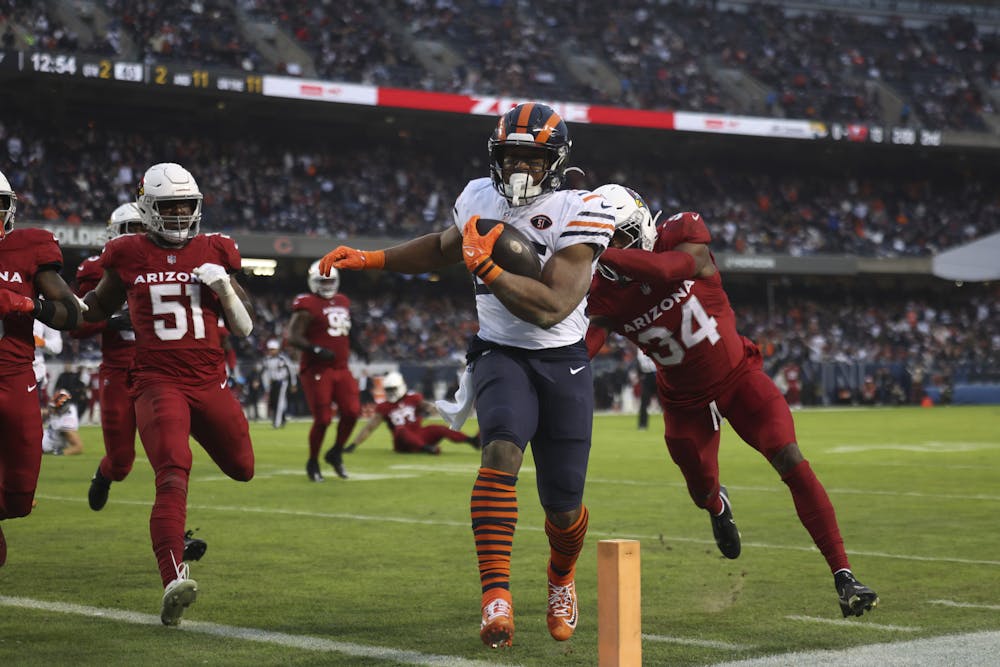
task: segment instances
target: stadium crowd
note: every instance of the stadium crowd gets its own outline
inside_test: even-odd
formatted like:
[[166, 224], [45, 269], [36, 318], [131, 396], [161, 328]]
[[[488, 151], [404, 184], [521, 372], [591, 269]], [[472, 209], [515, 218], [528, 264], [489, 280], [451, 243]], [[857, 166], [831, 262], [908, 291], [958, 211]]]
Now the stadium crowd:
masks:
[[[364, 145], [356, 147], [287, 141], [207, 138], [198, 134], [158, 135], [122, 130], [103, 120], [56, 128], [37, 124], [29, 118], [0, 112], [0, 167], [19, 194], [19, 215], [23, 219], [78, 222], [101, 221], [118, 205], [132, 199], [141, 166], [150, 154], [193, 165], [206, 194], [203, 228], [214, 231], [253, 231], [306, 234], [341, 239], [360, 236], [401, 237], [439, 230], [449, 223], [452, 200], [465, 180], [486, 173], [485, 152], [456, 157], [451, 145], [422, 150], [417, 146]], [[991, 186], [987, 175], [971, 173], [952, 179], [894, 174], [870, 176], [784, 170], [750, 171], [724, 166], [663, 169], [654, 160], [625, 169], [606, 162], [587, 168], [588, 188], [604, 182], [627, 182], [643, 192], [654, 211], [698, 210], [711, 226], [714, 250], [748, 254], [775, 253], [795, 255], [838, 254], [884, 257], [928, 255], [1000, 230], [1000, 192]]]
[[[955, 382], [1000, 382], [1000, 292], [976, 288], [967, 302], [958, 303], [948, 297], [902, 295], [894, 297], [882, 292], [877, 296], [825, 297], [815, 292], [788, 295], [770, 306], [738, 289], [739, 296], [733, 299], [743, 334], [757, 342], [765, 356], [765, 370], [774, 377], [789, 363], [804, 369], [803, 402], [807, 404], [863, 401], [862, 383], [843, 387], [840, 379], [828, 388], [821, 385], [819, 374], [822, 365], [843, 365], [858, 369], [859, 381], [867, 374], [878, 381], [878, 392], [872, 403], [919, 403], [929, 388], [945, 393]], [[451, 383], [463, 365], [468, 339], [477, 329], [473, 297], [455, 288], [444, 292], [416, 279], [404, 286], [394, 282], [365, 286], [359, 294], [347, 289], [353, 301], [352, 322], [371, 363], [406, 361], [409, 366], [428, 368], [428, 376]], [[295, 286], [286, 284], [279, 288], [261, 283], [248, 287], [254, 299], [257, 327], [247, 339], [234, 341], [238, 362], [236, 376], [244, 379], [252, 377], [269, 340], [285, 338]], [[612, 407], [613, 397], [634, 380], [629, 374], [636, 366], [635, 348], [622, 337], [611, 336], [595, 362], [596, 391], [605, 394], [604, 407]], [[62, 353], [51, 360], [68, 364], [87, 364], [100, 359], [95, 341], [66, 338]]]
[[[4, 48], [16, 48], [19, 40], [32, 48], [114, 54], [150, 63], [184, 61], [269, 73], [300, 75], [307, 69], [328, 80], [483, 95], [499, 95], [606, 104], [647, 109], [672, 109], [802, 118], [848, 123], [868, 121], [943, 129], [987, 131], [982, 114], [995, 112], [990, 93], [1000, 87], [1000, 34], [957, 14], [929, 22], [836, 12], [818, 12], [764, 3], [718, 7], [718, 3], [638, 0], [601, 4], [545, 4], [496, 0], [394, 0], [390, 4], [359, 1], [315, 4], [296, 0], [207, 0], [183, 5], [105, 0], [99, 5], [111, 20], [88, 44], [54, 18], [50, 9], [35, 2], [26, 6], [6, 0], [0, 3], [0, 31]], [[312, 63], [266, 62], [242, 27], [241, 17], [275, 26], [298, 42]], [[424, 68], [413, 43], [435, 41], [455, 55], [455, 67]], [[760, 85], [763, 96], [736, 97], [724, 93], [722, 82], [731, 71]], [[610, 82], [599, 83], [593, 75], [573, 74], [569, 54], [595, 59], [610, 71]], [[134, 53], [123, 53], [122, 34], [134, 45]], [[883, 105], [885, 95], [901, 98], [899, 105]]]

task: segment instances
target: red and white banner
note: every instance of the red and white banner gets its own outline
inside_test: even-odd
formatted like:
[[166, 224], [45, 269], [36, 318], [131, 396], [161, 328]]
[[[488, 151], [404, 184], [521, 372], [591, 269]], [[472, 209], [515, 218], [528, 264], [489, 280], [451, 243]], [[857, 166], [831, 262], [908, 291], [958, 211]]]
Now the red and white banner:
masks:
[[303, 100], [366, 105], [376, 105], [378, 89], [371, 86], [303, 79], [288, 77], [267, 75], [263, 77], [263, 96], [282, 97]]

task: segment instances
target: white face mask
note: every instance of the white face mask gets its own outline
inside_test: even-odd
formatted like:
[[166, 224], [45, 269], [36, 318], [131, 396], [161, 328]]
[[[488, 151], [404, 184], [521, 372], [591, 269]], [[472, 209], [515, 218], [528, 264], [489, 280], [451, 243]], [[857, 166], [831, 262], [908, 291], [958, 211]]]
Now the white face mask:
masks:
[[511, 205], [516, 207], [526, 203], [528, 199], [536, 197], [541, 194], [541, 187], [532, 183], [531, 177], [528, 173], [520, 172], [515, 172], [509, 176], [507, 184], [507, 191], [510, 196]]

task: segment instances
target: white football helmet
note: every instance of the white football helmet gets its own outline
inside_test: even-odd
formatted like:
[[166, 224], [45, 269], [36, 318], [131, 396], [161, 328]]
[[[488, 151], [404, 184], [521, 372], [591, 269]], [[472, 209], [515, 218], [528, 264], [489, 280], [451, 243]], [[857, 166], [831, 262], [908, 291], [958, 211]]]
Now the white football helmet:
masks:
[[128, 202], [117, 207], [112, 213], [107, 222], [107, 228], [108, 240], [114, 239], [128, 232], [129, 226], [134, 224], [143, 225], [142, 218], [139, 208], [134, 202]]
[[320, 261], [316, 260], [310, 267], [308, 273], [308, 284], [310, 291], [324, 299], [329, 299], [336, 295], [339, 288], [339, 271], [335, 268], [331, 268], [330, 276], [324, 276], [320, 271]]
[[2, 172], [0, 172], [0, 221], [2, 221], [2, 229], [0, 229], [0, 241], [13, 230], [17, 198], [8, 180]]
[[407, 388], [403, 377], [399, 372], [393, 371], [386, 374], [383, 380], [383, 387], [388, 401], [395, 402], [407, 394]]
[[[152, 166], [146, 171], [137, 191], [137, 206], [147, 229], [171, 245], [182, 245], [199, 232], [203, 197], [194, 178], [188, 170], [176, 163], [160, 163]], [[175, 215], [162, 215], [161, 207], [164, 203], [184, 201], [193, 203], [191, 214]]]
[[[641, 195], [629, 188], [616, 184], [607, 184], [597, 188], [593, 192], [601, 195], [612, 205], [615, 218], [615, 236], [622, 234], [628, 238], [627, 244], [623, 246], [615, 245], [615, 247], [634, 248], [651, 251], [657, 238], [656, 220], [659, 218], [660, 212], [653, 216]], [[599, 263], [597, 268], [603, 276], [615, 281], [624, 279], [616, 271]]]

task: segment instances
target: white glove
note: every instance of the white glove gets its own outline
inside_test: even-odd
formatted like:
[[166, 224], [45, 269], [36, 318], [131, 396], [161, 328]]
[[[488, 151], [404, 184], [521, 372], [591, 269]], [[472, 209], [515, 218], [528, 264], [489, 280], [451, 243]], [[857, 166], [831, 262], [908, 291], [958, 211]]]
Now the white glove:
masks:
[[78, 296], [74, 295], [74, 297], [80, 307], [82, 313], [86, 313], [89, 309], [86, 303]]
[[217, 294], [221, 295], [231, 288], [229, 275], [225, 268], [220, 265], [212, 263], [205, 263], [192, 270], [192, 274], [200, 281], [212, 289]]

